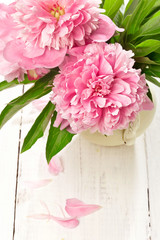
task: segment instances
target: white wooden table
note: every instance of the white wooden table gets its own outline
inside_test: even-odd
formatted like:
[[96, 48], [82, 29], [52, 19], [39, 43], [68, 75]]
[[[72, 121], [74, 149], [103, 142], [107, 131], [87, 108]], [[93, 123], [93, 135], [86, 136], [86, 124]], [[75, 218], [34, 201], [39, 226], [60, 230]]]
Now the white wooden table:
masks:
[[[117, 147], [105, 147], [97, 146], [88, 142], [80, 136], [75, 138], [68, 148], [64, 149], [61, 154], [64, 166], [65, 172], [56, 177], [52, 176], [48, 171], [48, 167], [45, 158], [45, 151], [46, 135], [42, 138], [27, 152], [20, 154], [20, 148], [27, 132], [30, 128], [34, 120], [39, 113], [32, 105], [27, 106], [23, 111], [17, 114], [4, 126], [0, 132], [0, 235], [2, 240], [63, 240], [108, 240], [160, 240], [160, 103], [159, 99], [160, 93], [160, 89], [155, 88], [158, 102], [157, 111], [154, 121], [145, 134], [137, 139], [135, 146], [129, 147], [125, 146]], [[95, 213], [81, 219], [80, 224], [76, 229], [70, 230], [64, 228], [52, 222], [34, 220], [26, 217], [35, 213], [46, 213], [45, 208], [41, 206], [41, 201], [45, 202], [52, 213], [56, 213], [56, 204], [59, 203], [64, 207], [65, 199], [75, 197], [88, 203], [100, 204], [103, 208]], [[6, 103], [22, 93], [22, 86], [6, 90], [0, 93], [0, 110], [2, 110]], [[51, 183], [45, 187], [32, 190], [24, 185], [25, 181], [36, 181], [42, 179], [52, 179]]]
[[[160, 240], [160, 99], [160, 89], [156, 88], [156, 92], [158, 103], [156, 116], [153, 122], [144, 135], [138, 138], [135, 145], [131, 147], [124, 146], [118, 147], [102, 147], [94, 145], [88, 142], [80, 136], [76, 137], [73, 141], [61, 154], [64, 166], [65, 172], [56, 177], [52, 176], [48, 171], [45, 155], [46, 134], [26, 153], [20, 154], [20, 150], [24, 138], [39, 112], [31, 105], [27, 106], [24, 110], [15, 115], [0, 131], [0, 239], [3, 240]], [[102, 209], [91, 215], [82, 218], [78, 227], [71, 230], [62, 227], [51, 221], [39, 221], [28, 218], [27, 216], [37, 213], [45, 213], [45, 209], [40, 202], [45, 202], [53, 214], [57, 211], [57, 203], [64, 206], [65, 199], [74, 197], [88, 203], [93, 203], [101, 205]], [[4, 108], [5, 104], [22, 93], [22, 86], [0, 92], [0, 111]], [[33, 190], [24, 185], [24, 181], [36, 181], [42, 179], [52, 179], [51, 183], [45, 187]]]

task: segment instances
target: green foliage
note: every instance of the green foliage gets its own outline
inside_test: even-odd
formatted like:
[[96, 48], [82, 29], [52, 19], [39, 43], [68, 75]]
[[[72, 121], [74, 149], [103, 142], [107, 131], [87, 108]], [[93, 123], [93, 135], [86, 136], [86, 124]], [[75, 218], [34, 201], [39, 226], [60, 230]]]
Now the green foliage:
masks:
[[18, 82], [19, 81], [15, 79], [15, 80], [10, 82], [4, 81], [0, 82], [0, 91], [7, 89], [12, 87], [17, 86]]
[[111, 0], [105, 0], [104, 3], [103, 7], [106, 11], [105, 14], [111, 18], [112, 19], [113, 19], [119, 10], [121, 6], [124, 2], [124, 0], [113, 0], [115, 1]]
[[[132, 13], [127, 26], [126, 30], [128, 35], [132, 34], [132, 35], [138, 31], [141, 24], [144, 19], [150, 12], [156, 1], [157, 0], [149, 0], [151, 1], [146, 0], [142, 0], [138, 2], [138, 4]], [[131, 5], [135, 2], [134, 0]], [[129, 9], [128, 10], [129, 12]]]
[[54, 70], [53, 70], [49, 73], [37, 81], [36, 82], [33, 87], [32, 87], [21, 96], [13, 100], [9, 103], [7, 105], [3, 110], [0, 115], [0, 128], [16, 113], [21, 109], [34, 100], [39, 98], [47, 94], [51, 91], [53, 79], [58, 70], [56, 69]]
[[146, 79], [156, 85], [156, 86], [160, 87], [160, 82], [156, 79], [155, 78], [150, 76], [146, 74]]
[[145, 56], [153, 52], [159, 48], [160, 46], [160, 41], [153, 39], [148, 39], [150, 40], [146, 40], [135, 46], [130, 44], [131, 48], [134, 52], [137, 58], [138, 57]]
[[160, 64], [160, 0], [130, 0], [127, 5], [124, 13], [120, 21], [117, 21], [117, 23], [121, 23], [120, 27], [122, 27], [126, 30], [122, 34], [121, 32], [119, 40], [117, 37], [117, 39], [124, 49], [129, 50], [131, 49], [134, 53], [135, 63], [135, 68], [141, 68], [143, 72], [147, 74], [147, 79], [158, 86], [160, 86], [159, 81], [155, 78], [160, 77], [160, 70], [159, 72]]
[[140, 27], [138, 32], [134, 35], [133, 34], [132, 40], [133, 40], [139, 37], [144, 36], [142, 37], [147, 36], [151, 36], [155, 35], [160, 34], [160, 11], [159, 11], [153, 15], [145, 24]]
[[114, 22], [117, 26], [121, 26], [122, 21], [123, 17], [123, 15], [121, 11], [119, 10], [116, 14], [113, 20]]
[[54, 112], [54, 114], [52, 118], [50, 127], [49, 134], [46, 147], [46, 158], [48, 163], [49, 163], [53, 156], [54, 156], [64, 148], [72, 139], [74, 135], [74, 134], [69, 133], [66, 129], [62, 130], [60, 130], [60, 127], [57, 128], [52, 125], [54, 124], [56, 117], [56, 112]]
[[44, 132], [53, 114], [55, 107], [51, 102], [49, 102], [40, 114], [34, 123], [24, 140], [24, 141], [21, 152], [24, 152], [31, 148], [34, 143], [40, 138], [44, 135]]
[[4, 81], [0, 82], [0, 91], [13, 87], [14, 87], [20, 84], [31, 84], [36, 82], [34, 81], [29, 81], [27, 75], [25, 75], [25, 77], [24, 81], [20, 82], [16, 79], [10, 82]]
[[160, 78], [160, 66], [151, 65], [147, 68], [146, 68], [143, 70], [147, 75]]

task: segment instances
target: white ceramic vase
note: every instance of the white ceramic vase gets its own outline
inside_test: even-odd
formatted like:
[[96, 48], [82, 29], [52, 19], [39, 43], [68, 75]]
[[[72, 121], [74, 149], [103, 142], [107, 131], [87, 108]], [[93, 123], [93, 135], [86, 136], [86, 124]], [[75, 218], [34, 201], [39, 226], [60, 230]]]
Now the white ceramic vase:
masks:
[[136, 119], [135, 122], [129, 124], [129, 125], [128, 129], [120, 130], [115, 130], [113, 134], [113, 135], [108, 136], [102, 135], [102, 134], [98, 132], [94, 133], [90, 133], [90, 130], [82, 132], [81, 135], [91, 142], [98, 145], [107, 146], [111, 146], [128, 145], [133, 145], [135, 142], [136, 138], [145, 132], [145, 131], [151, 123], [154, 117], [156, 109], [156, 98], [152, 87], [150, 85], [150, 89], [152, 94], [154, 105], [154, 106], [153, 110], [149, 111], [142, 111], [138, 114]]

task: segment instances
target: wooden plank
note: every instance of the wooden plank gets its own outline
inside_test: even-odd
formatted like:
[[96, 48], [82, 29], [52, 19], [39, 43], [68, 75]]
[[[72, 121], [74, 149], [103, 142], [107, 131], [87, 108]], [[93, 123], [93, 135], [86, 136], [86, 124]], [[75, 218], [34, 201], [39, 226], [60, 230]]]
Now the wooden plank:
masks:
[[[145, 156], [144, 136], [138, 138], [135, 146], [131, 147], [122, 146], [122, 147], [107, 148], [94, 145], [88, 142], [80, 136], [76, 137], [70, 145], [61, 152], [65, 169], [64, 173], [56, 177], [52, 176], [48, 171], [48, 167], [46, 163], [44, 151], [46, 140], [46, 133], [33, 147], [32, 149], [20, 156], [19, 182], [18, 187], [17, 203], [15, 240], [45, 240], [56, 239], [63, 240], [94, 240], [100, 239], [103, 240], [135, 240], [139, 239], [144, 240], [148, 239], [149, 233], [148, 205], [147, 192], [146, 155]], [[40, 204], [40, 200], [46, 203], [51, 213], [59, 216], [60, 212], [57, 209], [57, 203], [64, 206], [65, 199], [74, 197], [78, 198], [85, 202], [99, 204], [103, 207], [101, 210], [80, 220], [80, 226], [73, 230], [69, 230], [62, 227], [53, 222], [40, 221], [27, 218], [27, 216], [38, 213], [46, 213], [46, 209]], [[30, 127], [33, 120], [38, 113], [30, 107], [24, 111], [22, 129], [22, 140]], [[25, 188], [24, 181], [41, 180], [42, 179], [52, 179], [52, 182], [44, 188], [32, 190]]]
[[151, 233], [152, 231], [151, 239], [154, 240], [159, 240], [160, 238], [160, 186], [160, 135], [160, 89], [156, 87], [154, 87], [157, 99], [157, 110], [155, 118], [149, 129], [147, 130], [146, 135], [146, 150], [147, 156], [148, 176], [148, 187], [149, 185], [148, 192], [149, 199], [148, 206], [150, 211], [151, 225]]
[[[0, 131], [0, 187], [1, 191], [0, 204], [0, 233], [1, 239], [10, 240], [12, 239], [13, 232], [14, 218], [15, 196], [16, 183], [17, 165], [18, 154], [19, 136], [20, 127], [21, 113], [17, 113]], [[5, 90], [2, 92], [0, 92], [0, 111], [5, 107], [6, 103], [13, 99], [22, 93], [22, 85], [12, 89]]]

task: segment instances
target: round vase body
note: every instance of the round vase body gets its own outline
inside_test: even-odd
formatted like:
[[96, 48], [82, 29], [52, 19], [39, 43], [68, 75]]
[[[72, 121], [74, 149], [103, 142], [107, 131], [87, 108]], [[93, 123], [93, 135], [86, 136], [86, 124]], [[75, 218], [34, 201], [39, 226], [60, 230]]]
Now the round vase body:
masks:
[[92, 133], [88, 130], [81, 133], [81, 135], [91, 142], [98, 145], [105, 146], [111, 146], [128, 145], [132, 145], [135, 143], [135, 139], [142, 134], [143, 134], [148, 127], [151, 123], [154, 117], [156, 109], [156, 98], [152, 87], [150, 85], [150, 89], [152, 94], [153, 99], [154, 107], [152, 110], [148, 111], [142, 111], [137, 115], [137, 119], [130, 125], [129, 125], [128, 129], [120, 130], [115, 130], [113, 131], [113, 135], [107, 136], [108, 135], [104, 135], [98, 132]]

